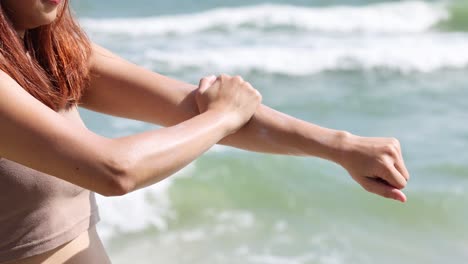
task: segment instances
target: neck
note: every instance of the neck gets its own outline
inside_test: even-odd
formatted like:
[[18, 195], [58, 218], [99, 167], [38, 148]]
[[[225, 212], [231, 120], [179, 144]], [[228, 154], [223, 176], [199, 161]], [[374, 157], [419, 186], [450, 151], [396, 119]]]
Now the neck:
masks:
[[27, 29], [25, 25], [20, 25], [23, 24], [17, 21], [13, 18], [10, 18], [11, 24], [12, 22], [13, 27], [17, 34], [21, 39], [24, 39], [25, 33]]
[[22, 29], [16, 29], [16, 31], [18, 35], [21, 39], [24, 39], [25, 34], [26, 30]]

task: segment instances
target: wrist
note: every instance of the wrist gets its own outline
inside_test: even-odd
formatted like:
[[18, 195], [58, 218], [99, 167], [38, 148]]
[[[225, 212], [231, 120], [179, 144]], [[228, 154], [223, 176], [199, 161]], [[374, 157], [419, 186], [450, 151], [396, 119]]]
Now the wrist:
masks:
[[328, 159], [336, 163], [341, 165], [347, 158], [347, 154], [351, 151], [352, 151], [353, 146], [356, 136], [346, 131], [335, 131], [332, 142], [333, 142], [330, 147], [330, 150]]
[[298, 147], [302, 155], [318, 157], [340, 164], [344, 160], [344, 156], [349, 152], [353, 141], [354, 135], [346, 131], [330, 129], [307, 123], [305, 125], [296, 127], [295, 132], [301, 140], [298, 143]]
[[203, 113], [203, 114], [211, 116], [214, 120], [218, 123], [220, 131], [222, 132], [223, 137], [225, 137], [232, 134], [236, 132], [239, 128], [236, 124], [235, 120], [235, 116], [234, 116], [228, 112], [214, 109], [210, 109]]

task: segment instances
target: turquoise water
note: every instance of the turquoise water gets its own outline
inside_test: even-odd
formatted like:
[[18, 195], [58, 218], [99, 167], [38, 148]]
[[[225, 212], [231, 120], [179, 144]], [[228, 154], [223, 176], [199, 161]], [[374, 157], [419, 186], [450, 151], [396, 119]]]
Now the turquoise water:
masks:
[[[82, 24], [92, 39], [128, 59], [155, 71], [193, 83], [205, 75], [223, 72], [242, 75], [262, 92], [265, 104], [289, 114], [317, 124], [368, 136], [395, 136], [402, 142], [404, 155], [412, 177], [407, 189], [408, 203], [402, 205], [364, 192], [339, 166], [318, 159], [263, 155], [217, 146], [178, 174], [159, 184], [120, 198], [98, 198], [102, 218], [99, 229], [114, 263], [315, 263], [319, 264], [366, 263], [465, 263], [468, 258], [468, 211], [468, 153], [467, 90], [468, 76], [468, 9], [465, 1], [196, 1], [113, 1], [111, 6], [101, 1], [80, 0], [74, 3]], [[111, 138], [152, 129], [153, 125], [105, 116], [82, 110], [83, 118], [92, 130]]]

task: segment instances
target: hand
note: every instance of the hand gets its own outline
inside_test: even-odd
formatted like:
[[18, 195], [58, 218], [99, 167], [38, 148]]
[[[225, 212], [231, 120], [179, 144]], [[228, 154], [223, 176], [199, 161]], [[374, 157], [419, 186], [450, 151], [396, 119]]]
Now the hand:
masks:
[[344, 151], [342, 151], [338, 163], [343, 166], [356, 181], [366, 190], [372, 193], [388, 198], [394, 199], [402, 202], [406, 202], [406, 195], [400, 190], [405, 188], [410, 176], [405, 166], [402, 155], [399, 140], [392, 138], [369, 138], [356, 136], [347, 134], [343, 140], [343, 146]]
[[207, 111], [217, 111], [222, 113], [227, 116], [227, 124], [229, 133], [233, 133], [245, 125], [253, 116], [261, 102], [262, 98], [259, 92], [250, 85], [250, 83], [246, 82], [239, 76], [232, 77], [227, 75], [222, 75], [218, 77], [213, 76], [202, 78], [201, 80], [195, 97], [200, 113], [203, 113]]

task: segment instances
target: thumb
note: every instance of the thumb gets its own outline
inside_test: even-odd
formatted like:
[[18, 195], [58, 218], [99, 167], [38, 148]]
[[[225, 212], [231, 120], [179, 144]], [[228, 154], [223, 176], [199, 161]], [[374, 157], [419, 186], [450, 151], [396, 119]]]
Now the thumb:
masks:
[[216, 76], [212, 75], [211, 76], [205, 77], [200, 80], [199, 85], [199, 91], [200, 93], [204, 93], [216, 80], [217, 79]]
[[365, 188], [370, 192], [374, 193], [383, 197], [393, 199], [404, 203], [407, 199], [405, 194], [400, 190], [379, 179], [370, 178], [369, 177], [365, 183]]

